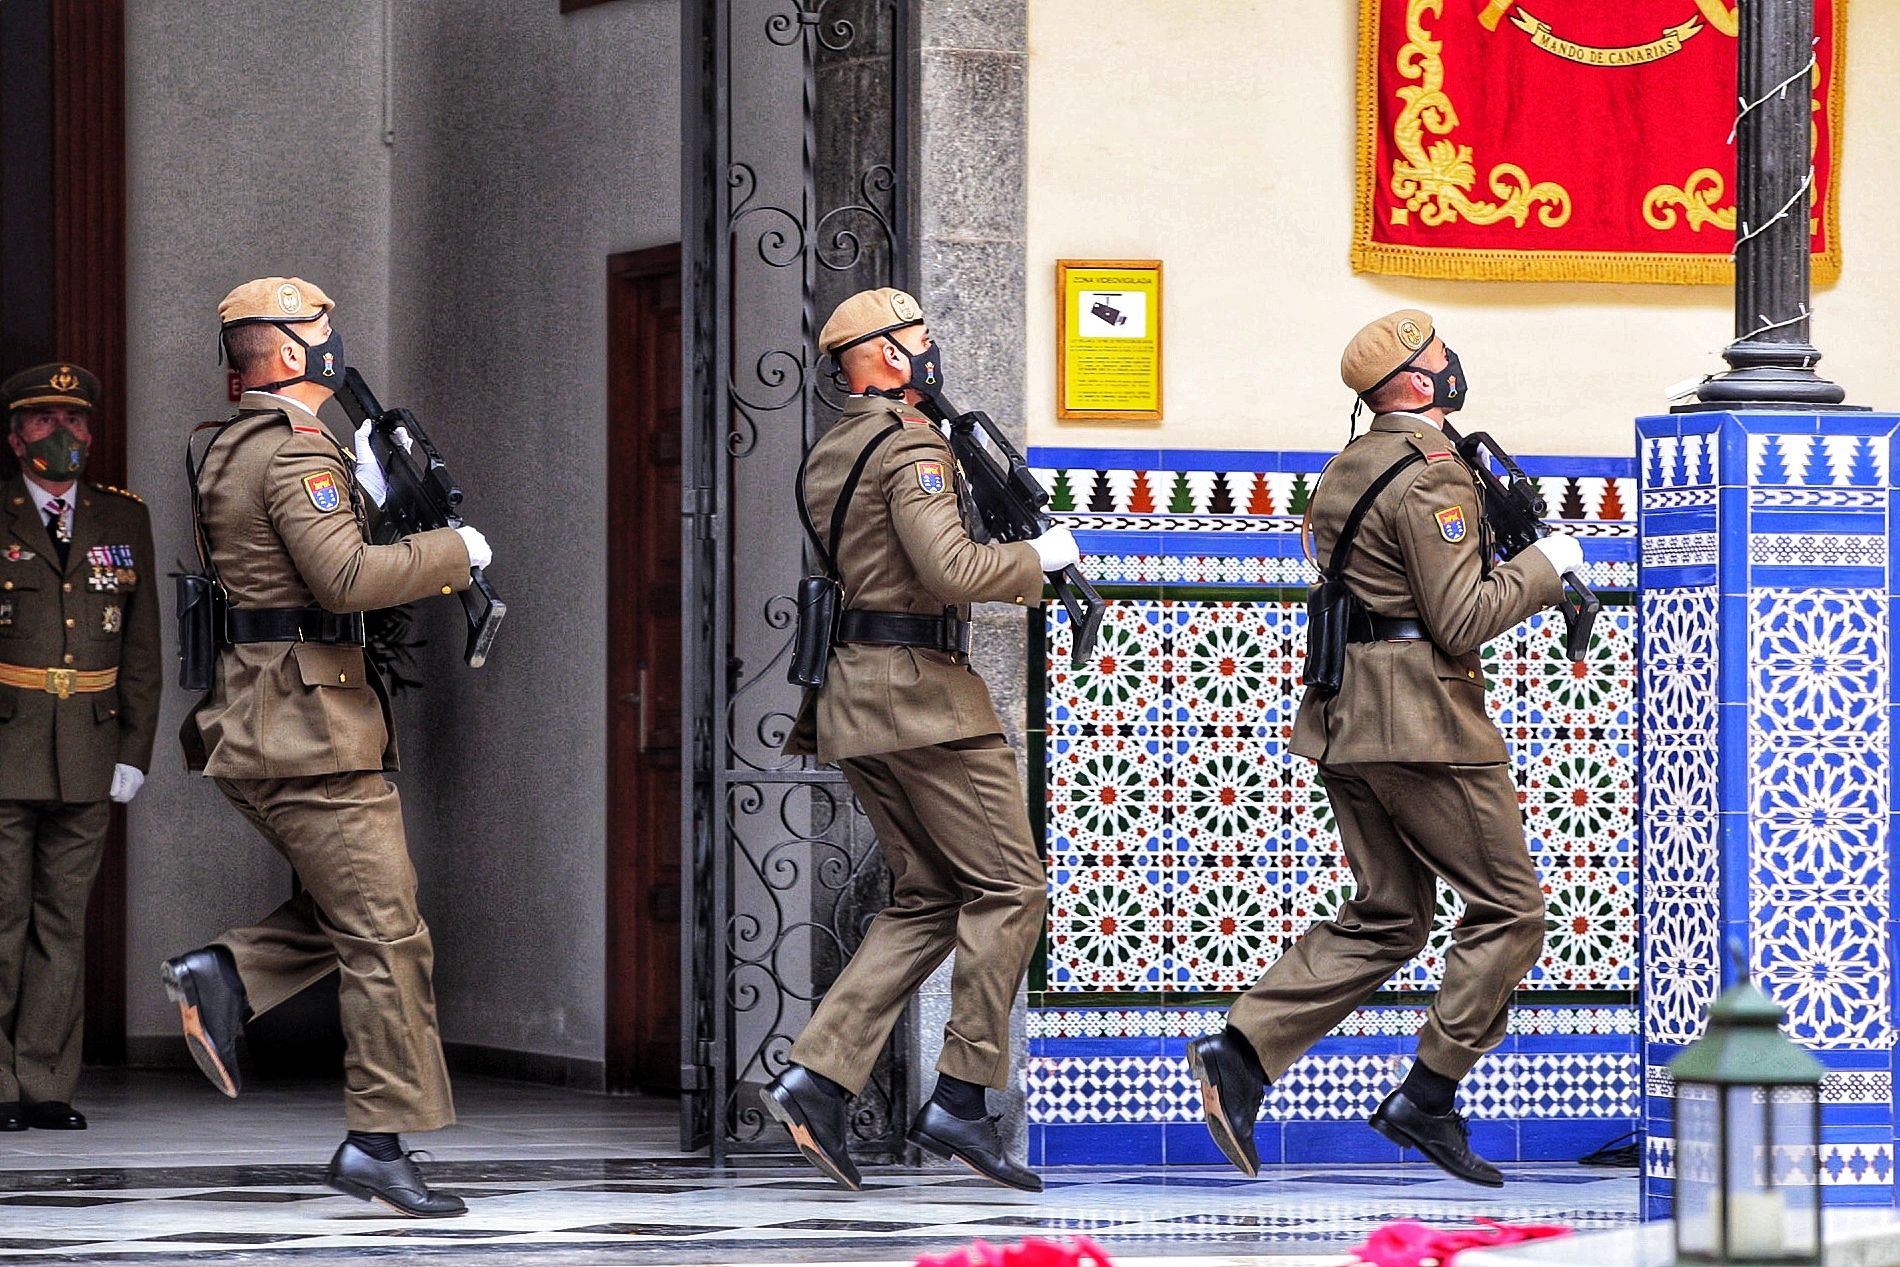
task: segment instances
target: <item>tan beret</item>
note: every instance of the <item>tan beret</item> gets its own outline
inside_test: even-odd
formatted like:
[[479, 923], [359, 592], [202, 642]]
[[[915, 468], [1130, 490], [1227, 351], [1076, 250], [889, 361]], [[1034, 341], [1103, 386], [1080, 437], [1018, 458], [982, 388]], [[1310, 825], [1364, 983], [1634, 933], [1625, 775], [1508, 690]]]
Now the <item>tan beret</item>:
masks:
[[1358, 395], [1370, 391], [1391, 377], [1432, 341], [1435, 325], [1430, 315], [1420, 310], [1404, 309], [1386, 315], [1368, 324], [1355, 334], [1342, 355], [1339, 371], [1344, 384]]
[[315, 320], [334, 307], [334, 303], [321, 288], [300, 278], [292, 277], [266, 277], [247, 282], [233, 289], [219, 305], [220, 322], [225, 326], [263, 321], [298, 323]]
[[22, 370], [0, 383], [0, 398], [8, 411], [62, 405], [92, 409], [101, 396], [100, 382], [94, 374], [69, 362], [55, 362]]
[[825, 324], [819, 336], [820, 352], [830, 353], [882, 333], [920, 323], [924, 320], [921, 306], [912, 295], [894, 288], [887, 287], [859, 292], [839, 304]]

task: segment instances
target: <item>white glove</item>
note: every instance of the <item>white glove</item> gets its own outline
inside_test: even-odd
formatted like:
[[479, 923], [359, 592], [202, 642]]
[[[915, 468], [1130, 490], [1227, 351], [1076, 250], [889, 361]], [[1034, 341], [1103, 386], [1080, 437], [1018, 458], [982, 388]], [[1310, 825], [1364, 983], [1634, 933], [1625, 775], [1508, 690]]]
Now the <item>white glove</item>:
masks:
[[1560, 577], [1569, 572], [1576, 572], [1581, 576], [1584, 563], [1584, 557], [1581, 545], [1573, 536], [1559, 532], [1554, 532], [1535, 541], [1532, 546], [1543, 554]]
[[116, 763], [109, 792], [110, 800], [120, 804], [125, 804], [131, 802], [142, 786], [146, 776], [135, 767], [124, 763]]
[[386, 501], [387, 490], [385, 477], [374, 455], [370, 442], [373, 424], [367, 420], [354, 432], [355, 470], [358, 485], [379, 509]]
[[471, 569], [487, 568], [493, 559], [492, 550], [483, 534], [471, 526], [464, 525], [454, 529], [462, 538], [468, 550]]
[[1056, 573], [1069, 566], [1079, 563], [1080, 558], [1079, 549], [1073, 535], [1067, 528], [1056, 526], [1048, 529], [1041, 535], [1029, 541], [1037, 553], [1041, 570], [1045, 573]]

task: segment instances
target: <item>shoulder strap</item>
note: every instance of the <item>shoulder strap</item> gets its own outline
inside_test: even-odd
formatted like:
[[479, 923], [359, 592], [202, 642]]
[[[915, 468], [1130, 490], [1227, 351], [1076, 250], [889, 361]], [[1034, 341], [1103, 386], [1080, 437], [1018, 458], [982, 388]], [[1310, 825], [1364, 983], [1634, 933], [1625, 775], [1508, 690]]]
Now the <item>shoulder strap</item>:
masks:
[[[207, 574], [221, 591], [223, 587], [212, 558], [211, 545], [203, 524], [200, 476], [211, 449], [229, 428], [241, 422], [272, 414], [283, 415], [281, 410], [243, 410], [225, 420], [204, 422], [195, 427], [189, 438], [185, 455], [185, 465], [192, 501], [194, 540], [201, 564]], [[207, 430], [214, 432], [195, 462], [193, 458], [192, 443], [198, 433]]]
[[1363, 520], [1385, 488], [1407, 467], [1424, 459], [1422, 454], [1416, 450], [1410, 450], [1376, 479], [1365, 491], [1347, 518], [1333, 552], [1330, 563], [1323, 571], [1328, 578], [1336, 580], [1343, 577], [1355, 543], [1355, 538]]
[[834, 554], [841, 535], [851, 500], [872, 455], [886, 440], [903, 429], [903, 423], [893, 423], [870, 440], [858, 456], [835, 502], [831, 519], [829, 544], [819, 536], [810, 514], [805, 495], [805, 477], [810, 455], [809, 450], [801, 463], [796, 479], [796, 502], [802, 524], [829, 577], [835, 582], [842, 583], [842, 577]]

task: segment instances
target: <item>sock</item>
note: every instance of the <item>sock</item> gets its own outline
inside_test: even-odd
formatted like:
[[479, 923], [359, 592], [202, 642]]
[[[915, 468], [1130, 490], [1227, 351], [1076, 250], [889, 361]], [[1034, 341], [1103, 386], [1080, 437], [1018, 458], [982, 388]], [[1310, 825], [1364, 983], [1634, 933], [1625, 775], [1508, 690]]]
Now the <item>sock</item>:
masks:
[[1400, 1088], [1401, 1092], [1423, 1111], [1434, 1116], [1442, 1116], [1452, 1111], [1458, 1081], [1433, 1071], [1421, 1061], [1415, 1061]]
[[1264, 1084], [1268, 1081], [1257, 1053], [1251, 1042], [1246, 1036], [1231, 1025], [1224, 1028], [1223, 1036], [1238, 1052], [1251, 1073]]
[[800, 1066], [823, 1091], [842, 1100], [848, 1100], [852, 1098], [852, 1094], [844, 1086], [829, 1078], [807, 1067]]
[[956, 1118], [972, 1121], [983, 1118], [987, 1110], [985, 1088], [980, 1084], [967, 1081], [940, 1072], [931, 1099]]
[[386, 1162], [399, 1160], [404, 1155], [399, 1134], [393, 1133], [348, 1131], [345, 1141], [354, 1145], [374, 1159]]

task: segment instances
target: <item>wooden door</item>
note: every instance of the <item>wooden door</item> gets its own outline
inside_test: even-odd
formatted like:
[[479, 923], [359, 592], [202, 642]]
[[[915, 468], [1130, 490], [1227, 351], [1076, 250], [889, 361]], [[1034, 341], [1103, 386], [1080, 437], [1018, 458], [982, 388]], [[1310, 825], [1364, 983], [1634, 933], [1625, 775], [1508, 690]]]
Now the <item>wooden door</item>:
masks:
[[611, 257], [609, 285], [608, 684], [609, 714], [607, 1082], [610, 1090], [678, 1091], [680, 1085], [681, 451], [681, 298], [679, 248], [673, 245]]

